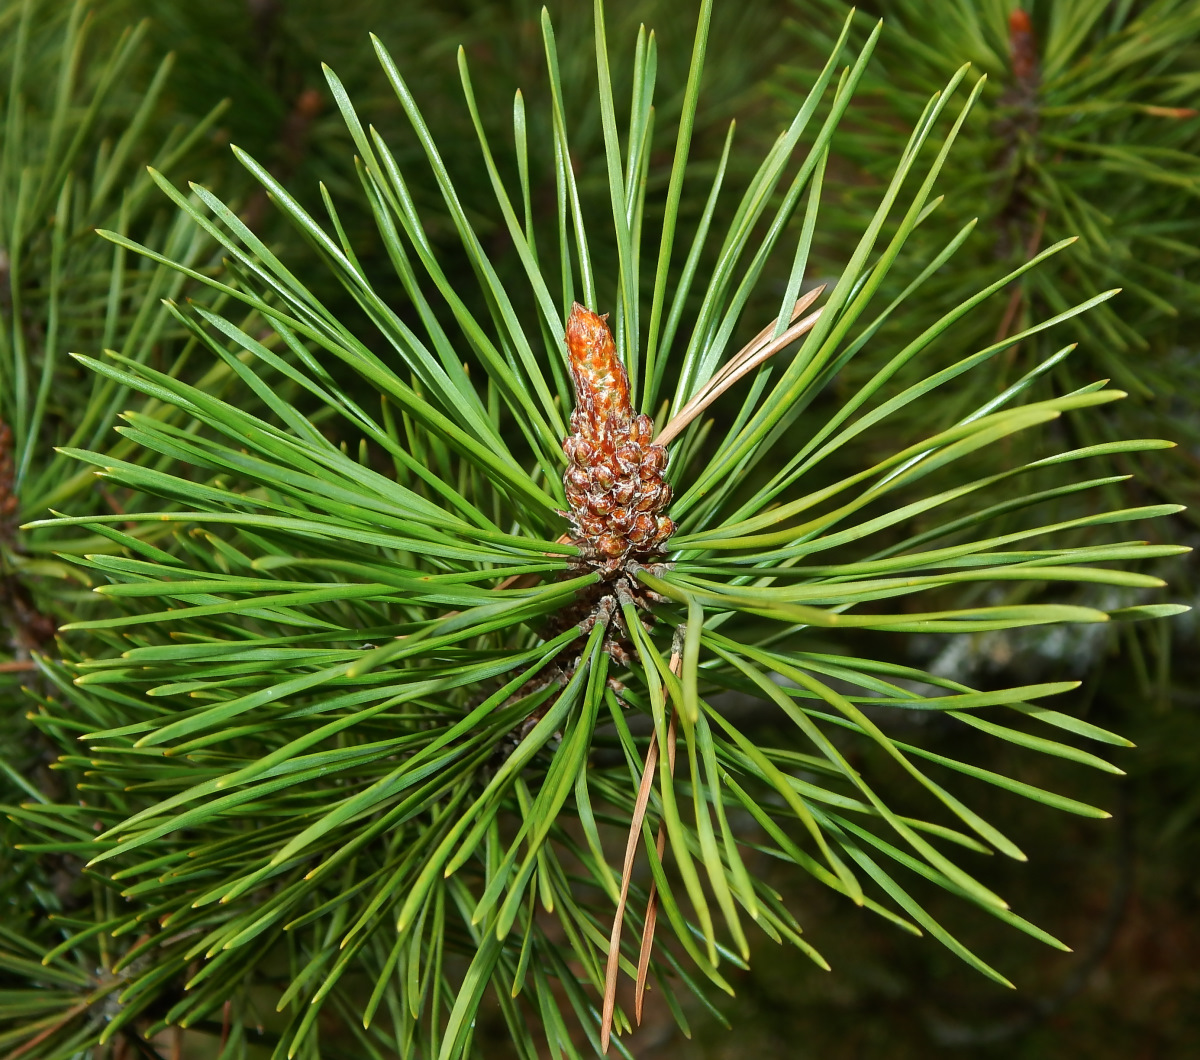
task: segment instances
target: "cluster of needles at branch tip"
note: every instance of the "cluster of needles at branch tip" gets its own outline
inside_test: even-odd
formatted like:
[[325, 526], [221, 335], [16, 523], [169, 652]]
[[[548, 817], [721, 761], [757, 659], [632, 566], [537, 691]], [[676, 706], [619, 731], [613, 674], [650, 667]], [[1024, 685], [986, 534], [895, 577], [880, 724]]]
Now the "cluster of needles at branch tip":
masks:
[[[802, 317], [825, 290], [823, 285], [802, 296], [791, 309], [787, 328], [777, 335], [779, 320], [772, 321], [718, 371], [654, 437], [650, 417], [632, 411], [627, 373], [617, 354], [607, 319], [574, 302], [565, 334], [576, 397], [569, 436], [563, 442], [569, 465], [563, 479], [570, 510], [559, 513], [571, 522], [571, 530], [559, 539], [580, 548], [569, 574], [600, 572], [600, 580], [555, 619], [555, 633], [576, 625], [584, 637], [600, 622], [606, 627], [604, 650], [621, 666], [630, 662], [630, 644], [621, 605], [627, 601], [649, 614], [651, 604], [666, 601], [636, 580], [638, 568], [661, 575], [667, 564], [642, 562], [662, 554], [677, 526], [664, 512], [673, 494], [663, 475], [670, 458], [665, 447], [731, 386], [814, 327], [822, 312], [820, 308]], [[518, 692], [513, 699], [545, 686], [547, 680], [564, 684], [576, 668], [557, 666]], [[536, 709], [506, 742], [500, 756], [507, 754], [546, 712], [549, 702]], [[501, 588], [521, 582], [520, 576], [503, 581]], [[610, 678], [608, 683], [619, 690], [619, 683]]]
[[[573, 527], [559, 541], [575, 544], [581, 550], [569, 573], [573, 575], [598, 571], [601, 579], [555, 618], [554, 632], [563, 632], [574, 624], [585, 637], [599, 621], [605, 628], [604, 650], [620, 665], [629, 664], [631, 647], [621, 605], [627, 601], [648, 614], [652, 604], [666, 601], [636, 580], [638, 568], [661, 575], [668, 564], [641, 562], [663, 553], [676, 524], [663, 513], [673, 494], [663, 475], [670, 457], [664, 447], [735, 383], [812, 329], [822, 313], [820, 308], [801, 318], [826, 289], [822, 285], [802, 296], [791, 309], [786, 330], [775, 336], [780, 320], [773, 320], [719, 370], [654, 437], [650, 417], [632, 411], [627, 372], [617, 356], [607, 319], [574, 302], [565, 334], [577, 403], [571, 417], [572, 432], [563, 442], [569, 465], [563, 479], [570, 510], [559, 512]], [[551, 683], [564, 684], [576, 670], [578, 658], [571, 666], [556, 665], [514, 694], [514, 701]], [[496, 757], [505, 758], [550, 708], [547, 700], [511, 733]], [[522, 582], [521, 575], [503, 581], [501, 588]], [[609, 685], [619, 692], [620, 683], [609, 677]]]

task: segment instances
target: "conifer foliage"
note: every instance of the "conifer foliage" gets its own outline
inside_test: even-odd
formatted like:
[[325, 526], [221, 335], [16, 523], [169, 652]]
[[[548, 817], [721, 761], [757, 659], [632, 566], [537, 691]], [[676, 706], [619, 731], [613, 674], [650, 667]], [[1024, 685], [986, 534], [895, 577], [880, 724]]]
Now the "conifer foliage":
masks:
[[[1116, 437], [1125, 429], [1183, 432], [1191, 442], [1190, 396], [1197, 388], [1193, 359], [1186, 354], [1200, 328], [1200, 111], [1196, 107], [1196, 71], [1200, 56], [1200, 8], [1187, 0], [1157, 0], [1101, 4], [1083, 0], [985, 0], [883, 0], [872, 6], [887, 22], [878, 62], [867, 78], [853, 133], [841, 139], [834, 153], [858, 174], [839, 208], [835, 228], [855, 230], [875, 209], [867, 188], [889, 179], [888, 157], [903, 146], [907, 126], [919, 116], [926, 100], [964, 60], [989, 80], [945, 172], [956, 190], [922, 237], [935, 244], [974, 218], [977, 233], [954, 269], [937, 280], [937, 297], [956, 301], [992, 277], [999, 263], [1018, 265], [1065, 237], [1078, 239], [1073, 251], [1025, 274], [973, 320], [979, 339], [1009, 337], [1103, 287], [1120, 287], [1122, 294], [1079, 320], [1080, 350], [1044, 374], [1043, 390], [1070, 391], [1087, 378], [1104, 375], [1129, 392], [1133, 400], [1090, 421], [1083, 434], [1090, 440]], [[1010, 381], [1053, 353], [1051, 335], [1018, 343], [960, 394], [964, 401]], [[819, 64], [826, 32], [812, 25], [813, 8], [840, 22], [850, 8], [836, 0], [809, 0], [797, 6], [796, 42]], [[1195, 501], [1194, 477], [1181, 461], [1156, 459], [1153, 490], [1167, 500]], [[804, 63], [776, 77], [776, 88], [789, 106], [808, 91]], [[862, 40], [872, 31], [873, 17], [858, 14], [853, 34]], [[1109, 462], [1118, 471], [1147, 464], [1125, 457]]]
[[[64, 750], [76, 751], [75, 733], [44, 724], [36, 704], [52, 687], [38, 667], [40, 656], [59, 657], [58, 625], [91, 609], [90, 576], [65, 558], [73, 550], [99, 552], [112, 547], [107, 528], [90, 537], [21, 525], [49, 511], [106, 513], [138, 508], [138, 495], [107, 490], [59, 447], [108, 445], [116, 415], [131, 395], [127, 388], [78, 366], [69, 352], [113, 346], [131, 360], [182, 372], [194, 347], [159, 300], [184, 292], [188, 282], [178, 271], [131, 255], [94, 234], [98, 226], [129, 234], [182, 262], [209, 268], [212, 243], [158, 194], [142, 163], [147, 159], [166, 172], [206, 163], [220, 108], [185, 124], [167, 102], [174, 59], [151, 54], [147, 23], [126, 27], [113, 6], [16, 0], [0, 6], [0, 82], [5, 97], [0, 113], [0, 804], [0, 1055], [71, 1055], [95, 1042], [106, 1018], [106, 1000], [123, 982], [111, 973], [114, 952], [92, 927], [110, 900], [80, 877], [77, 785], [87, 785], [83, 772], [58, 759]], [[231, 375], [223, 365], [202, 372], [204, 387], [220, 393]], [[39, 961], [67, 937], [66, 957]], [[147, 413], [170, 420], [179, 411], [160, 405]]]
[[158, 299], [178, 294], [184, 284], [178, 273], [135, 259], [94, 237], [96, 226], [131, 233], [193, 265], [204, 251], [204, 237], [163, 204], [137, 159], [149, 157], [166, 172], [196, 157], [219, 111], [188, 128], [165, 121], [160, 100], [174, 64], [170, 55], [154, 67], [146, 63], [146, 23], [124, 29], [111, 18], [97, 18], [84, 2], [62, 5], [29, 0], [4, 6], [0, 69], [7, 75], [0, 169], [0, 528], [0, 618], [6, 630], [7, 673], [26, 672], [30, 652], [51, 644], [57, 620], [72, 613], [78, 602], [65, 587], [80, 577], [55, 560], [53, 534], [21, 534], [20, 523], [51, 508], [96, 507], [93, 481], [54, 445], [95, 445], [108, 434], [126, 391], [77, 367], [63, 351], [117, 345], [136, 361], [177, 352], [169, 318]]
[[[1043, 427], [1123, 396], [1090, 381], [1059, 397], [1027, 400], [1041, 365], [913, 445], [893, 446], [888, 418], [927, 405], [1018, 341], [1060, 326], [1110, 297], [1100, 292], [927, 370], [922, 355], [1012, 282], [1066, 247], [1060, 241], [952, 304], [924, 302], [927, 282], [971, 236], [968, 224], [881, 298], [913, 233], [936, 209], [943, 166], [980, 87], [961, 69], [928, 102], [834, 281], [816, 285], [809, 262], [834, 134], [853, 103], [880, 30], [847, 55], [848, 23], [785, 129], [740, 194], [723, 186], [735, 132], [705, 190], [708, 206], [686, 233], [680, 213], [706, 51], [711, 4], [704, 0], [697, 32], [678, 128], [655, 130], [656, 41], [638, 33], [631, 86], [613, 85], [602, 4], [595, 4], [595, 56], [610, 209], [584, 215], [551, 21], [542, 17], [547, 83], [513, 99], [511, 144], [489, 141], [465, 58], [458, 71], [492, 197], [468, 201], [444, 165], [435, 136], [382, 40], [373, 46], [423, 152], [474, 278], [447, 275], [398, 160], [328, 70], [329, 87], [354, 142], [358, 177], [392, 266], [385, 276], [365, 272], [326, 189], [319, 219], [252, 157], [237, 154], [358, 307], [343, 320], [212, 190], [152, 178], [196, 232], [220, 246], [227, 264], [217, 275], [167, 248], [109, 229], [110, 246], [207, 288], [219, 304], [167, 304], [171, 318], [239, 387], [229, 396], [121, 350], [78, 357], [101, 381], [154, 403], [124, 413], [117, 450], [96, 439], [67, 448], [106, 488], [139, 498], [126, 512], [37, 519], [28, 528], [97, 534], [110, 546], [74, 560], [101, 598], [95, 613], [64, 626], [66, 653], [38, 656], [52, 694], [37, 695], [37, 726], [58, 740], [79, 797], [43, 800], [24, 847], [84, 859], [94, 908], [60, 919], [61, 942], [5, 964], [54, 989], [10, 1003], [18, 1018], [0, 1038], [15, 1055], [42, 1060], [180, 1029], [212, 1034], [222, 1058], [248, 1057], [259, 1044], [281, 1057], [486, 1055], [481, 1012], [502, 1022], [518, 1056], [621, 1054], [648, 985], [686, 1022], [681, 990], [709, 1004], [765, 938], [797, 946], [821, 966], [819, 925], [801, 925], [755, 867], [772, 857], [903, 929], [932, 936], [985, 976], [1008, 980], [947, 931], [909, 890], [916, 878], [1057, 947], [986, 884], [983, 854], [1025, 855], [975, 807], [996, 788], [1064, 812], [1103, 818], [1105, 811], [894, 738], [888, 723], [906, 711], [933, 711], [998, 740], [1109, 772], [1117, 768], [1079, 744], [1123, 745], [1120, 737], [1043, 703], [1075, 682], [982, 690], [861, 653], [872, 637], [1147, 619], [1181, 610], [1163, 602], [1107, 610], [1026, 597], [1027, 586], [1162, 586], [1127, 563], [1179, 550], [1132, 539], [1067, 548], [1063, 531], [1140, 522], [1174, 506], [1111, 508], [1084, 501], [1112, 479], [1088, 474], [1090, 459], [1169, 445], [1137, 439], [1054, 450]], [[474, 218], [497, 217], [522, 263], [523, 281], [502, 283]], [[780, 722], [769, 740], [739, 725], [729, 692], [769, 701]], [[780, 260], [784, 278], [774, 321], [746, 319], [755, 285]], [[675, 152], [664, 199], [648, 209], [650, 155], [663, 136]], [[831, 405], [825, 389], [870, 349], [875, 371]], [[1046, 445], [1034, 460], [1003, 464], [1004, 441], [1028, 432]], [[874, 345], [900, 307], [922, 321], [883, 353]], [[551, 113], [553, 142], [530, 143], [526, 107]], [[551, 209], [534, 208], [531, 175], [544, 169], [556, 190]], [[1038, 505], [1065, 496], [1081, 499], [1071, 518], [1043, 521]], [[714, 229], [714, 202], [732, 194], [729, 226]], [[614, 250], [615, 276], [592, 268], [603, 244]], [[1002, 482], [1012, 493], [1002, 504], [972, 502]]]

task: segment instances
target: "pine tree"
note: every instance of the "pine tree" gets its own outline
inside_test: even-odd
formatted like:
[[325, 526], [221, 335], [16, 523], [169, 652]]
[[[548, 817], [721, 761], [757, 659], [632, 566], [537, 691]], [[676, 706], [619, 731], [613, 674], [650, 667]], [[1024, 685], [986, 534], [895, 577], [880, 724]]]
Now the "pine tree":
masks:
[[[137, 498], [125, 511], [33, 520], [23, 532], [100, 535], [108, 551], [73, 543], [74, 567], [96, 583], [97, 612], [66, 625], [63, 655], [37, 657], [54, 695], [37, 695], [36, 725], [58, 743], [80, 795], [9, 809], [38, 852], [87, 857], [94, 915], [60, 918], [61, 944], [8, 965], [34, 982], [0, 1041], [30, 1060], [146, 1043], [169, 1028], [213, 1033], [224, 1059], [267, 1043], [275, 1056], [478, 1056], [482, 1015], [495, 1011], [519, 1057], [620, 1051], [649, 983], [685, 1022], [679, 987], [706, 1004], [750, 958], [755, 929], [825, 962], [754, 865], [775, 858], [902, 929], [927, 933], [985, 976], [1008, 980], [945, 929], [910, 891], [910, 874], [1053, 946], [979, 878], [978, 854], [1022, 850], [966, 802], [990, 785], [1070, 813], [1103, 818], [1105, 811], [892, 737], [893, 718], [927, 710], [995, 739], [1099, 769], [1114, 768], [1073, 740], [1120, 746], [1122, 738], [1038, 701], [1074, 688], [1071, 680], [984, 691], [885, 658], [879, 638], [1158, 618], [1183, 609], [1154, 601], [1104, 610], [1053, 598], [1092, 584], [1156, 591], [1162, 582], [1125, 565], [1181, 550], [1139, 541], [1063, 546], [1055, 534], [1152, 518], [1176, 506], [1102, 507], [1091, 500], [1107, 478], [1059, 475], [1077, 461], [1163, 448], [1162, 441], [1116, 441], [1054, 449], [1047, 424], [1084, 422], [1121, 393], [1093, 383], [1030, 401], [1045, 360], [943, 426], [897, 446], [891, 418], [920, 414], [1011, 346], [1010, 335], [947, 362], [928, 357], [938, 339], [968, 336], [988, 302], [1038, 263], [1022, 262], [956, 301], [938, 301], [927, 284], [964, 244], [965, 230], [900, 275], [980, 86], [959, 69], [929, 102], [832, 282], [815, 285], [810, 255], [822, 220], [834, 131], [852, 117], [878, 29], [841, 66], [849, 21], [790, 121], [727, 214], [717, 213], [734, 141], [732, 127], [693, 231], [679, 225], [709, 35], [710, 4], [702, 3], [664, 200], [651, 211], [647, 176], [657, 139], [655, 37], [638, 32], [631, 84], [617, 100], [601, 3], [596, 5], [595, 52], [608, 210], [585, 212], [552, 24], [541, 21], [549, 83], [529, 101], [549, 115], [550, 139], [531, 140], [525, 95], [514, 96], [511, 149], [490, 140], [465, 58], [458, 69], [494, 202], [467, 201], [451, 179], [431, 128], [382, 41], [374, 46], [443, 198], [440, 210], [413, 201], [411, 178], [329, 71], [329, 87], [353, 141], [360, 184], [391, 272], [365, 269], [325, 188], [321, 221], [245, 151], [237, 157], [312, 246], [358, 310], [344, 320], [213, 191], [153, 180], [227, 263], [219, 274], [115, 229], [110, 245], [209, 289], [215, 301], [167, 305], [170, 318], [239, 389], [229, 394], [124, 350], [79, 358], [99, 379], [153, 402], [122, 415], [120, 448], [70, 447], [105, 487]], [[727, 691], [767, 700], [789, 735], [748, 734], [719, 704]], [[524, 275], [501, 281], [475, 224], [487, 209], [515, 247]], [[455, 231], [474, 275], [449, 274], [425, 232], [435, 220]], [[1021, 332], [1031, 341], [1106, 300], [1091, 293]], [[776, 262], [784, 279], [771, 321], [749, 317]], [[828, 388], [870, 353], [872, 373], [832, 402]], [[551, 173], [554, 209], [535, 210], [532, 174]], [[1041, 505], [1078, 500], [1070, 518], [1045, 521]], [[1009, 440], [1027, 437], [1039, 455], [1006, 460]], [[636, 981], [632, 1014], [618, 995], [622, 972]]]

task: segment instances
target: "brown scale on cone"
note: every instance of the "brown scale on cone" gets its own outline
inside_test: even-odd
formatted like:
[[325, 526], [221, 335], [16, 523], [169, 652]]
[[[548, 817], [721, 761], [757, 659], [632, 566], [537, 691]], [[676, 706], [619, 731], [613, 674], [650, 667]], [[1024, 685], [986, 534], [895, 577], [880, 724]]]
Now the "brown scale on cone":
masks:
[[628, 376], [617, 355], [606, 317], [597, 315], [575, 302], [567, 324], [566, 337], [577, 404], [570, 421], [572, 432], [563, 443], [570, 464], [563, 479], [570, 510], [564, 513], [573, 525], [572, 542], [580, 547], [585, 558], [611, 576], [629, 561], [638, 562], [661, 552], [676, 526], [663, 512], [672, 499], [671, 487], [663, 480], [669, 457], [664, 447], [652, 444], [653, 424], [648, 416], [635, 413], [630, 403]]

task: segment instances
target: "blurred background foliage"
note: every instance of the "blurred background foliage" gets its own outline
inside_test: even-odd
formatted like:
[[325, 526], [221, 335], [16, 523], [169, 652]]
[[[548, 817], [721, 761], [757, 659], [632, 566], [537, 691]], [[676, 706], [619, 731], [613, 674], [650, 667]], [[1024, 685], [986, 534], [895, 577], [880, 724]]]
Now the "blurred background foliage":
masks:
[[[13, 849], [37, 830], [37, 801], [65, 798], [82, 776], [51, 768], [56, 745], [24, 720], [33, 696], [51, 695], [28, 660], [52, 644], [52, 627], [85, 606], [89, 594], [53, 556], [61, 542], [16, 529], [46, 510], [120, 512], [129, 498], [101, 495], [53, 446], [98, 446], [126, 396], [65, 356], [113, 346], [168, 371], [187, 371], [188, 342], [156, 300], [196, 295], [179, 280], [92, 237], [92, 228], [111, 228], [214, 269], [213, 250], [182, 227], [143, 174], [145, 163], [216, 190], [336, 312], [357, 320], [359, 309], [339, 291], [226, 148], [239, 144], [311, 206], [323, 181], [338, 202], [359, 203], [350, 138], [329, 96], [319, 64], [327, 62], [405, 162], [421, 151], [371, 52], [366, 32], [379, 34], [403, 70], [459, 188], [488, 185], [455, 70], [455, 48], [467, 49], [487, 131], [502, 137], [514, 89], [544, 93], [538, 4], [523, 0], [341, 0], [96, 0], [91, 5], [0, 1], [0, 208], [1, 418], [12, 436], [0, 461], [0, 803], [35, 808], [10, 815], [0, 840], [0, 1042], [5, 1041], [5, 996], [42, 974], [35, 959], [58, 938], [48, 913], [84, 924], [94, 901], [73, 857]], [[728, 1007], [734, 1034], [694, 1010], [690, 1042], [655, 1004], [630, 1048], [639, 1057], [925, 1057], [936, 1051], [982, 1057], [1130, 1056], [1174, 1060], [1200, 1049], [1200, 678], [1192, 619], [1101, 632], [944, 637], [911, 662], [961, 680], [1020, 683], [1077, 676], [1085, 682], [1067, 709], [1138, 744], [1118, 758], [1128, 777], [1088, 776], [1056, 759], [1017, 763], [1012, 747], [976, 734], [972, 760], [1112, 810], [1109, 823], [1051, 816], [1020, 800], [996, 801], [996, 824], [1023, 837], [1032, 865], [996, 864], [994, 881], [1020, 912], [1071, 944], [1074, 954], [1051, 953], [931, 892], [920, 897], [1020, 987], [1015, 995], [969, 974], [936, 946], [881, 927], [827, 895], [754, 865], [784, 893], [835, 968], [828, 976], [787, 951], [761, 951]], [[1124, 494], [1133, 504], [1176, 500], [1194, 508], [1150, 533], [1194, 545], [1200, 473], [1200, 149], [1200, 7], [1190, 0], [1013, 0], [879, 0], [860, 6], [859, 39], [881, 15], [887, 27], [849, 122], [835, 140], [815, 253], [835, 269], [841, 240], [857, 232], [926, 98], [967, 60], [990, 78], [941, 183], [954, 191], [918, 232], [917, 251], [941, 246], [971, 217], [979, 220], [967, 248], [931, 281], [928, 296], [948, 305], [1067, 235], [1080, 243], [994, 298], [954, 347], [983, 345], [1112, 286], [1125, 293], [1071, 324], [1080, 349], [1039, 381], [1048, 397], [1105, 377], [1132, 395], [1089, 420], [1109, 437], [1172, 437], [1179, 449], [1115, 461], [1112, 474], [1138, 473]], [[728, 180], [739, 185], [827, 54], [847, 9], [835, 0], [742, 0], [717, 6], [682, 218], [697, 219], [731, 119], [739, 124]], [[584, 208], [608, 197], [595, 96], [590, 5], [551, 2], [568, 100], [583, 119], [571, 129]], [[643, 21], [659, 33], [659, 85], [684, 86], [695, 12], [679, 0], [612, 0], [608, 14], [617, 84], [633, 60], [622, 48]], [[1051, 353], [1038, 337], [1017, 345], [934, 411], [947, 424]], [[366, 267], [387, 259], [371, 216], [350, 206], [341, 218]], [[504, 230], [472, 216], [500, 274], [522, 268]], [[925, 747], [961, 755], [964, 732], [918, 715]], [[104, 963], [95, 951], [66, 954], [46, 996]], [[160, 1055], [215, 1056], [211, 1036], [165, 1036]], [[1196, 594], [1195, 563], [1186, 557], [1161, 570], [1184, 600]], [[776, 738], [772, 709], [731, 698], [744, 724]], [[448, 270], [468, 268], [453, 232], [429, 226]], [[649, 202], [667, 185], [670, 143], [651, 157]], [[786, 276], [763, 284], [763, 320], [773, 316]], [[549, 141], [541, 107], [530, 107], [532, 150]], [[441, 206], [433, 179], [412, 187], [417, 206]], [[668, 94], [659, 101], [658, 127], [668, 128], [682, 101]], [[219, 371], [204, 384], [217, 391], [229, 382]]]

